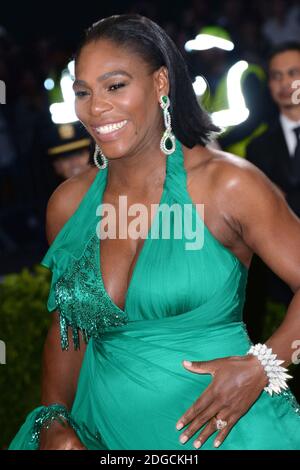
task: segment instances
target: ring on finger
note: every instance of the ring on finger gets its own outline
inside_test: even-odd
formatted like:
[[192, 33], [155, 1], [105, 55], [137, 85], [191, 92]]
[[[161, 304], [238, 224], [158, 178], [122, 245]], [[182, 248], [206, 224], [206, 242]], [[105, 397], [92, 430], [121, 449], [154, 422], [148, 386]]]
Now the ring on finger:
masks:
[[226, 420], [223, 420], [215, 417], [216, 422], [216, 426], [217, 430], [223, 430], [227, 425], [228, 424]]

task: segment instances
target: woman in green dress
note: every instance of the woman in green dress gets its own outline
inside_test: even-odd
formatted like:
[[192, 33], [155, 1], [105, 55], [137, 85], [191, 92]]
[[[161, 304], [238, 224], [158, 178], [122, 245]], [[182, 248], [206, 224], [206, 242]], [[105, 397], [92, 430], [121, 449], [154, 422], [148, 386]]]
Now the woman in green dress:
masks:
[[[295, 343], [300, 337], [300, 222], [271, 181], [251, 163], [207, 146], [212, 134], [218, 131], [197, 102], [184, 60], [166, 33], [151, 20], [137, 15], [121, 15], [103, 19], [89, 29], [75, 57], [76, 114], [96, 142], [95, 166], [61, 184], [50, 198], [47, 210], [47, 235], [50, 246], [42, 261], [53, 272], [47, 308], [54, 316], [44, 346], [41, 406], [30, 412], [8, 449], [201, 449], [300, 449], [300, 409], [287, 384], [287, 367], [297, 358]], [[254, 252], [293, 289], [295, 294], [282, 324], [264, 345], [252, 345], [243, 322], [243, 310], [248, 271]]]

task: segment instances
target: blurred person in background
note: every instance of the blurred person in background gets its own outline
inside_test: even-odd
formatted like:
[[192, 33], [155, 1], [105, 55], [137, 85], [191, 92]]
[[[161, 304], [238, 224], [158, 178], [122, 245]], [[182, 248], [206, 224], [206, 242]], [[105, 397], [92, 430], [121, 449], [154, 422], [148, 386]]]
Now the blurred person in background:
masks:
[[234, 43], [237, 43], [239, 39], [238, 33], [240, 24], [244, 14], [245, 4], [247, 2], [242, 2], [239, 0], [226, 0], [221, 3], [221, 7], [219, 16], [217, 18], [216, 23], [220, 26], [228, 31]]
[[[264, 134], [251, 142], [247, 149], [247, 159], [253, 163], [273, 181], [283, 194], [292, 210], [300, 218], [300, 95], [293, 86], [295, 81], [300, 80], [300, 43], [292, 42], [281, 45], [274, 49], [270, 55], [268, 68], [269, 84], [271, 95], [278, 109], [272, 123]], [[292, 296], [291, 290], [276, 276], [268, 270], [269, 295], [275, 300], [288, 304]]]
[[264, 59], [265, 47], [261, 31], [260, 23], [259, 18], [252, 16], [246, 16], [241, 19], [238, 30], [239, 34], [238, 47], [244, 59], [248, 62], [257, 64], [264, 68], [265, 68], [265, 61]]
[[90, 154], [91, 140], [81, 123], [76, 122], [74, 123], [62, 124], [54, 127], [51, 140], [47, 153], [53, 166], [54, 170], [60, 181], [65, 180], [84, 171], [88, 168], [90, 160]]
[[299, 1], [295, 2], [283, 0], [270, 0], [268, 3], [268, 9], [269, 15], [262, 27], [262, 33], [270, 46], [274, 46], [279, 45], [288, 41], [295, 41], [299, 40], [300, 34], [300, 8]]
[[[230, 35], [225, 29], [218, 26], [206, 26], [200, 30], [195, 39], [186, 43], [185, 49], [191, 53], [189, 63], [192, 74], [195, 78], [194, 87], [199, 101], [212, 116], [213, 122], [225, 131], [218, 137], [218, 142], [222, 149], [244, 158], [247, 144], [255, 137], [260, 134], [266, 129], [267, 111], [267, 94], [266, 79], [264, 71], [260, 65], [249, 63], [230, 53], [235, 47]], [[197, 87], [197, 82], [204, 85]]]
[[194, 37], [201, 28], [210, 23], [213, 22], [213, 15], [214, 13], [209, 3], [205, 0], [192, 0], [186, 5], [182, 11], [180, 18], [180, 22], [177, 22], [177, 32], [176, 43], [180, 50], [186, 60], [188, 59], [187, 54], [184, 48], [185, 43], [192, 37]]

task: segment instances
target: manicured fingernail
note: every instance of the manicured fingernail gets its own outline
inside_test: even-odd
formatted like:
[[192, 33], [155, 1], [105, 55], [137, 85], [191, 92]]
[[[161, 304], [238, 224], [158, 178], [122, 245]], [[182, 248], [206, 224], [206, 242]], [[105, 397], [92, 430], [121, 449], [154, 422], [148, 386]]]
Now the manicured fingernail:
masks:
[[196, 440], [194, 443], [194, 447], [196, 448], [200, 448], [201, 446], [201, 441], [200, 440]]
[[221, 442], [220, 441], [216, 441], [214, 444], [215, 447], [219, 447], [221, 444]]
[[183, 363], [185, 366], [190, 366], [193, 364], [191, 363], [193, 362], [184, 360]]
[[180, 440], [180, 441], [183, 445], [186, 441], [187, 443], [188, 437], [184, 435], [182, 435], [179, 440]]
[[183, 428], [184, 424], [183, 422], [180, 422], [176, 424], [176, 428], [179, 430]]

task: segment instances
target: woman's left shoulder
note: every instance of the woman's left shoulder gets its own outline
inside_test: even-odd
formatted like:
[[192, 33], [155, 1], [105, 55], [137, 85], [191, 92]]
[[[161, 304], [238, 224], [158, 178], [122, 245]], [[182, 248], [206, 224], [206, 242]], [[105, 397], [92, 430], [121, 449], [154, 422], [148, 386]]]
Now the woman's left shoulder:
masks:
[[211, 155], [211, 171], [215, 178], [215, 184], [216, 198], [219, 211], [231, 226], [237, 227], [245, 245], [260, 257], [264, 263], [294, 291], [299, 288], [300, 238], [300, 220], [290, 207], [282, 190], [278, 187], [259, 169], [254, 165], [246, 160], [228, 153], [213, 149], [209, 151]]
[[[209, 183], [213, 188], [215, 195], [219, 194], [222, 200], [226, 202], [232, 198], [234, 202], [240, 201], [246, 196], [249, 201], [253, 197], [253, 201], [261, 196], [267, 197], [268, 193], [272, 197], [284, 197], [282, 190], [277, 186], [256, 166], [242, 157], [220, 150], [212, 148], [205, 148], [203, 155], [205, 163], [206, 171]], [[193, 171], [200, 174], [203, 170], [203, 165], [199, 164]], [[236, 198], [243, 198], [237, 200]]]
[[[300, 220], [290, 208], [281, 189], [276, 186], [262, 171], [243, 158], [218, 150], [205, 148], [198, 151], [199, 163], [194, 159], [193, 166], [189, 165], [193, 172], [192, 183], [195, 199], [199, 197], [207, 203], [210, 212], [212, 205], [216, 219], [226, 221], [225, 227], [230, 226], [242, 242], [243, 246], [257, 254], [267, 266], [286, 282], [293, 290], [299, 287], [300, 239]], [[279, 252], [282, 256], [273, 256]]]
[[[222, 215], [223, 219], [241, 235], [256, 226], [258, 221], [261, 227], [269, 222], [269, 226], [274, 225], [280, 216], [286, 224], [291, 215], [283, 191], [272, 182], [258, 167], [241, 157], [216, 149], [205, 147], [198, 155], [203, 164], [195, 165], [193, 169], [192, 188], [196, 197], [200, 197], [216, 208], [216, 212]], [[201, 182], [197, 186], [197, 180]]]

